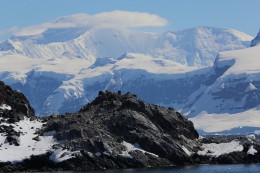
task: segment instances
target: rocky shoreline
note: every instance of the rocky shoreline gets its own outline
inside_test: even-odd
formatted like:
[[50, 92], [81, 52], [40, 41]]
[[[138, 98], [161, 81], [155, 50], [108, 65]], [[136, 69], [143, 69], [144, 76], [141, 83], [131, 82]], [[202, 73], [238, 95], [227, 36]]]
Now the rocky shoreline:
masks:
[[252, 136], [227, 138], [223, 137], [213, 137], [201, 138], [195, 129], [192, 122], [172, 108], [168, 108], [146, 103], [133, 94], [129, 93], [121, 94], [121, 92], [113, 93], [108, 91], [99, 93], [98, 97], [92, 102], [83, 107], [78, 113], [67, 113], [63, 115], [52, 115], [48, 117], [36, 117], [27, 99], [20, 93], [0, 82], [0, 95], [2, 102], [0, 106], [0, 172], [30, 171], [79, 170], [108, 169], [154, 167], [161, 167], [181, 165], [204, 164], [226, 164], [249, 163], [260, 163], [260, 142]]

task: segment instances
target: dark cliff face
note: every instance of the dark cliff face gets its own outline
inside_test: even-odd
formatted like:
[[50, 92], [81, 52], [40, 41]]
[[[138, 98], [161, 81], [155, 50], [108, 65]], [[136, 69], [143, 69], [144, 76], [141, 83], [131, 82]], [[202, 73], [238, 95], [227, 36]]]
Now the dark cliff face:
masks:
[[[56, 147], [69, 148], [73, 151], [81, 150], [85, 160], [89, 160], [89, 153], [100, 153], [101, 157], [95, 157], [94, 161], [98, 163], [102, 163], [104, 167], [110, 166], [105, 163], [112, 163], [118, 167], [138, 167], [161, 166], [180, 164], [191, 164], [192, 162], [188, 153], [184, 151], [183, 147], [192, 152], [196, 150], [198, 146], [196, 142], [198, 134], [189, 120], [173, 109], [169, 109], [158, 106], [145, 103], [134, 95], [128, 93], [124, 95], [120, 93], [104, 92], [100, 92], [98, 97], [91, 103], [85, 106], [77, 113], [58, 116], [52, 116], [49, 118], [44, 131], [56, 131], [55, 137], [59, 143]], [[127, 152], [129, 159], [125, 158], [124, 154], [127, 150], [126, 144], [132, 144], [147, 152], [133, 151]], [[89, 168], [94, 168], [90, 166]]]
[[145, 130], [153, 130], [159, 133], [160, 132], [167, 133], [174, 138], [176, 138], [180, 135], [182, 135], [189, 139], [195, 139], [199, 136], [196, 130], [195, 130], [192, 122], [175, 110], [171, 108], [166, 108], [159, 106], [151, 104], [144, 103], [143, 101], [138, 99], [136, 95], [128, 93], [122, 96], [120, 92], [116, 94], [111, 92], [100, 92], [98, 97], [94, 101], [87, 105], [82, 108], [79, 112], [85, 115], [92, 114], [93, 120], [99, 121], [106, 126], [109, 126], [111, 130], [115, 133], [119, 132], [120, 133], [117, 129], [129, 131], [133, 130], [135, 128], [139, 128]]
[[2, 139], [6, 139], [0, 143], [0, 150], [4, 149], [2, 148], [5, 148], [1, 146], [9, 142], [9, 145], [13, 145], [18, 146], [20, 145], [20, 140], [21, 132], [18, 130], [14, 130], [17, 125], [16, 123], [20, 121], [25, 119], [25, 117], [31, 119], [29, 120], [33, 120], [36, 119], [33, 108], [31, 107], [29, 102], [23, 94], [14, 90], [13, 90], [2, 82], [0, 80], [0, 137], [1, 135]]
[[251, 42], [250, 47], [253, 47], [259, 45], [260, 41], [260, 29], [257, 35]]
[[0, 80], [0, 106], [2, 105], [6, 105], [11, 109], [0, 109], [0, 116], [6, 118], [7, 118], [12, 122], [16, 122], [26, 117], [30, 118], [35, 119], [35, 115], [34, 110], [30, 105], [30, 104], [26, 97], [21, 93], [11, 89], [12, 88], [6, 85], [2, 82]]

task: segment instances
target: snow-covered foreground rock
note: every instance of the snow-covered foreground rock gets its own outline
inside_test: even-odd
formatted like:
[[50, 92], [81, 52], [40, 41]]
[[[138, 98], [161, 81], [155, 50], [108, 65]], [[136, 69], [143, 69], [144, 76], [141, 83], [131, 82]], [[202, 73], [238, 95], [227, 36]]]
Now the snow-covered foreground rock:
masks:
[[[228, 154], [234, 152], [239, 152], [243, 151], [244, 147], [241, 145], [239, 141], [230, 141], [232, 142], [224, 143], [215, 143], [203, 144], [202, 149], [204, 150], [198, 151], [199, 156], [200, 155], [204, 155], [217, 157], [221, 155]], [[250, 151], [252, 150], [250, 147], [249, 153], [253, 153]]]
[[[55, 143], [53, 137], [51, 136], [38, 136], [36, 131], [41, 129], [43, 124], [39, 121], [35, 120], [34, 121], [30, 121], [30, 119], [26, 118], [23, 120], [13, 123], [4, 122], [4, 118], [0, 118], [0, 122], [1, 120], [0, 126], [12, 126], [13, 132], [14, 133], [19, 134], [10, 136], [5, 132], [0, 133], [0, 162], [20, 162], [24, 160], [24, 159], [28, 159], [33, 155], [39, 155], [44, 154], [50, 151], [51, 151], [52, 147]], [[14, 143], [11, 145], [9, 144], [12, 139]]]
[[213, 163], [256, 163], [260, 162], [260, 148], [259, 141], [251, 137], [237, 138], [200, 138], [191, 121], [172, 108], [166, 108], [152, 104], [148, 104], [139, 99], [134, 95], [130, 93], [125, 94], [100, 91], [98, 97], [88, 104], [81, 108], [79, 112], [62, 115], [58, 116], [54, 115], [48, 117], [36, 118], [33, 111], [25, 97], [21, 93], [11, 90], [11, 88], [0, 83], [1, 98], [5, 104], [1, 103], [0, 116], [0, 172], [34, 171], [77, 170], [90, 170], [97, 169], [155, 167], [196, 164]]
[[[5, 104], [0, 104], [0, 172], [28, 171], [35, 170], [41, 171], [52, 170], [71, 170], [117, 168], [168, 166], [176, 164], [186, 164], [191, 163], [190, 158], [182, 148], [192, 151], [196, 150], [198, 134], [194, 128], [192, 123], [173, 109], [168, 109], [153, 105], [147, 104], [140, 100], [130, 93], [124, 95], [107, 92], [106, 93], [100, 92], [98, 97], [91, 103], [83, 107], [80, 112], [57, 116], [53, 116], [42, 118], [36, 118], [33, 111], [25, 97], [2, 83], [0, 83], [1, 98]], [[161, 137], [163, 133], [167, 140]], [[171, 133], [174, 129], [175, 133]]]

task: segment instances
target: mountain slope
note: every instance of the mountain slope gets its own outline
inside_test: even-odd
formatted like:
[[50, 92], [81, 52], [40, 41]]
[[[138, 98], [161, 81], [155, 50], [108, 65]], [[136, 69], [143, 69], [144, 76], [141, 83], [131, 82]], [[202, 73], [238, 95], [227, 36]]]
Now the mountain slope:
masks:
[[173, 32], [175, 36], [170, 42], [177, 48], [177, 55], [186, 61], [187, 66], [212, 66], [218, 52], [222, 51], [239, 49], [244, 48], [249, 46], [248, 41], [250, 42], [253, 38], [246, 34], [233, 29], [228, 29], [209, 27], [200, 27], [196, 28], [188, 29], [183, 31]]
[[177, 32], [169, 32], [160, 34], [154, 33], [150, 33], [119, 28], [93, 27], [95, 28], [62, 28], [50, 29], [38, 35], [26, 36], [14, 36], [0, 44], [0, 64], [6, 64], [0, 68], [0, 79], [11, 85], [24, 93], [32, 103], [38, 115], [44, 115], [54, 113], [60, 113], [76, 111], [86, 103], [94, 99], [98, 90], [104, 90], [108, 89], [113, 91], [122, 90], [124, 93], [130, 91], [136, 93], [143, 99], [149, 102], [169, 106], [174, 106], [181, 108], [185, 101], [193, 91], [199, 88], [201, 83], [209, 71], [209, 67], [199, 67], [212, 64], [217, 51], [243, 48], [249, 45], [250, 36], [231, 29], [224, 29], [208, 27], [200, 27]]
[[194, 92], [192, 96], [187, 100], [191, 100], [182, 111], [187, 112], [191, 117], [197, 128], [200, 128], [208, 132], [216, 132], [228, 130], [234, 128], [241, 128], [241, 132], [243, 132], [243, 127], [256, 127], [257, 130], [260, 125], [259, 120], [260, 116], [259, 108], [260, 104], [259, 100], [260, 68], [258, 62], [260, 51], [260, 46], [256, 46], [245, 49], [232, 51], [222, 52], [218, 55], [211, 74], [215, 72], [219, 69], [224, 69], [222, 74], [217, 77], [218, 78], [211, 83], [202, 85], [201, 88]]
[[209, 27], [201, 27], [175, 32], [169, 32], [160, 34], [156, 33], [150, 33], [119, 28], [95, 27], [93, 28], [83, 28], [49, 29], [41, 34], [30, 36], [14, 36], [4, 42], [0, 45], [0, 55], [12, 54], [15, 52], [18, 54], [32, 58], [50, 59], [67, 58], [77, 58], [84, 59], [93, 64], [96, 58], [102, 58], [111, 57], [116, 58], [127, 52], [146, 54], [148, 54], [154, 57], [160, 57], [178, 62], [185, 65], [192, 66], [208, 66], [213, 64], [215, 56], [219, 51], [238, 49], [248, 47], [253, 37], [235, 30]]

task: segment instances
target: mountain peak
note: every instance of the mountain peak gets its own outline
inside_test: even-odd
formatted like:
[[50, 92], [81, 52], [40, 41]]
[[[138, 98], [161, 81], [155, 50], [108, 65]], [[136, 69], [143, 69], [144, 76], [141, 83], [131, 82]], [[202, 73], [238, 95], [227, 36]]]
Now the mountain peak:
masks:
[[212, 66], [216, 55], [220, 51], [239, 49], [248, 47], [252, 38], [249, 36], [236, 30], [211, 27], [198, 27], [176, 32], [156, 33], [151, 33], [127, 29], [126, 28], [107, 26], [99, 26], [97, 27], [82, 27], [60, 28], [50, 28], [39, 34], [26, 36], [13, 36], [7, 41], [1, 44], [0, 45], [0, 56], [7, 53], [3, 51], [9, 51], [8, 54], [19, 54], [30, 58], [53, 59], [71, 58], [80, 59], [91, 59], [104, 58], [117, 58], [128, 52], [150, 55], [153, 57], [158, 57], [180, 63], [189, 66]]
[[10, 39], [9, 39], [1, 43], [0, 44], [0, 51], [7, 51], [15, 49], [15, 47], [13, 41]]
[[187, 32], [189, 34], [194, 33], [192, 34], [199, 35], [216, 35], [214, 36], [220, 35], [227, 34], [231, 36], [233, 36], [242, 41], [250, 41], [254, 38], [253, 37], [247, 34], [232, 28], [223, 28], [219, 27], [205, 26], [199, 26], [197, 27], [189, 28], [182, 31], [178, 31], [175, 33], [182, 32]]
[[16, 41], [21, 41], [19, 42], [28, 41], [37, 44], [46, 44], [58, 42], [64, 42], [72, 40], [77, 38], [86, 32], [89, 28], [85, 27], [73, 27], [69, 28], [50, 28], [39, 34], [34, 35], [22, 36], [17, 36], [15, 35], [10, 38], [11, 40]]

